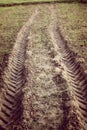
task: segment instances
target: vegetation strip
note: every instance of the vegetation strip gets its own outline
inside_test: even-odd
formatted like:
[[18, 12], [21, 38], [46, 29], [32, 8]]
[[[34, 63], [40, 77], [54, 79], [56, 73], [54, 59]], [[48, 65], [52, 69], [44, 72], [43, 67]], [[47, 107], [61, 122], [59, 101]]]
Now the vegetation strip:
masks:
[[5, 72], [4, 75], [3, 79], [4, 81], [2, 94], [1, 99], [0, 117], [0, 128], [1, 130], [5, 130], [10, 129], [10, 128], [15, 121], [19, 120], [22, 113], [22, 103], [21, 105], [23, 93], [22, 92], [22, 88], [24, 84], [25, 80], [24, 82], [25, 77], [23, 76], [24, 74], [24, 67], [25, 59], [26, 47], [26, 43], [28, 38], [28, 34], [30, 30], [30, 28], [33, 23], [33, 22], [38, 14], [38, 8], [37, 8], [34, 13], [28, 21], [23, 27], [18, 34], [17, 39], [14, 46], [12, 53], [9, 59], [8, 67], [7, 67]]
[[7, 7], [21, 5], [31, 5], [44, 4], [51, 4], [55, 3], [53, 4], [60, 3], [71, 3], [76, 2], [74, 0], [68, 1], [64, 1], [66, 0], [62, 1], [42, 1], [32, 2], [28, 2], [14, 3], [4, 3], [6, 4], [0, 3], [0, 7]]

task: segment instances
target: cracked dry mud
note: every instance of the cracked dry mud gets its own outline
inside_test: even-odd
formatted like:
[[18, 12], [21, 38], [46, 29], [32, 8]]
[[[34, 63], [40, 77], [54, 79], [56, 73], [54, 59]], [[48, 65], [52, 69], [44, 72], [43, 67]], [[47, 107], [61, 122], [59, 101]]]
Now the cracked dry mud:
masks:
[[27, 23], [22, 28], [19, 33], [16, 41], [11, 55], [9, 58], [9, 62], [8, 66], [5, 71], [3, 79], [4, 81], [2, 95], [0, 100], [1, 104], [0, 115], [0, 130], [86, 130], [87, 118], [87, 77], [79, 63], [76, 62], [74, 54], [69, 48], [66, 42], [62, 36], [58, 27], [56, 16], [56, 5], [39, 5], [36, 9]]

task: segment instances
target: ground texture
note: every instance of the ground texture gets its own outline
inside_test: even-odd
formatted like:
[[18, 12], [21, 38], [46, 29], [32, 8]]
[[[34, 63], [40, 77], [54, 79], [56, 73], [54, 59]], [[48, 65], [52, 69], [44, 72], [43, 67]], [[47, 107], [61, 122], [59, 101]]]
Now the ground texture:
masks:
[[75, 53], [68, 48], [68, 43], [64, 39], [60, 31], [57, 16], [57, 7], [54, 3], [49, 5], [38, 5], [29, 19], [22, 28], [18, 34], [17, 39], [14, 45], [12, 53], [9, 59], [7, 68], [5, 70], [3, 78], [3, 86], [2, 93], [0, 99], [1, 104], [0, 113], [0, 130], [86, 130], [87, 120], [87, 76], [81, 64], [77, 61]]

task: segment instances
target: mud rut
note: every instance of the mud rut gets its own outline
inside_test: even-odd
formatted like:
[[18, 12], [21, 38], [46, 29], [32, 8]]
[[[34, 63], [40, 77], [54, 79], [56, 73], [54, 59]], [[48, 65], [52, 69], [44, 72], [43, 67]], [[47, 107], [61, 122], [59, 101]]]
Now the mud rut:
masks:
[[87, 122], [87, 76], [84, 71], [80, 64], [76, 61], [74, 53], [70, 49], [67, 44], [60, 32], [57, 21], [56, 14], [56, 5], [50, 5], [50, 8], [47, 4], [42, 7], [38, 6], [27, 23], [23, 27], [18, 34], [11, 56], [9, 57], [9, 61], [8, 66], [4, 72], [3, 81], [3, 88], [1, 97], [0, 102], [1, 102], [0, 115], [0, 130], [86, 130]]

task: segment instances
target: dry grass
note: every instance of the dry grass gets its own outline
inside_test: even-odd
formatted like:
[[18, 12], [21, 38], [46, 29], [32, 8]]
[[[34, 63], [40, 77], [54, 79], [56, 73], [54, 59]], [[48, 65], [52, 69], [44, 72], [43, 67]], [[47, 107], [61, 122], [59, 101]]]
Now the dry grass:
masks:
[[23, 3], [28, 2], [42, 2], [46, 1], [44, 2], [51, 1], [62, 1], [60, 0], [0, 0], [0, 3], [3, 4], [18, 3], [20, 3], [25, 2]]
[[30, 15], [31, 15], [34, 10], [34, 7], [36, 6], [26, 6], [28, 7], [23, 6], [19, 6], [19, 7], [0, 8], [0, 64], [2, 64], [3, 60], [3, 56], [6, 55], [8, 55], [10, 52], [12, 48], [14, 42], [16, 38], [18, 32], [23, 25], [28, 19]]
[[73, 48], [72, 49], [77, 53], [83, 58], [84, 58], [87, 63], [87, 27], [86, 29], [87, 25], [87, 5], [85, 4], [75, 3], [71, 3], [73, 4], [58, 4], [56, 5], [57, 9], [58, 23], [60, 27], [62, 33], [66, 40], [68, 40], [69, 43], [72, 43], [68, 45]]

